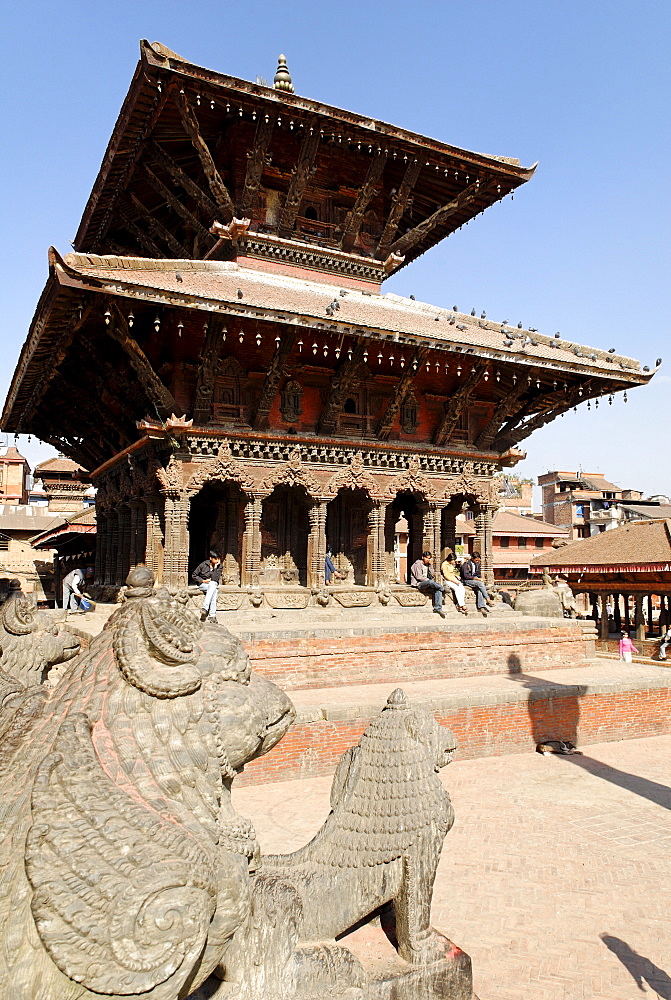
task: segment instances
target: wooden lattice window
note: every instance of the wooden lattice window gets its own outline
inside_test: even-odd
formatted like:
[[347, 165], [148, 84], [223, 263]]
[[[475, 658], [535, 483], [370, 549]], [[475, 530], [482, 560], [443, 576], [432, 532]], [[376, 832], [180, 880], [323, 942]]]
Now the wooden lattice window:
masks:
[[9, 546], [10, 538], [4, 534], [0, 533], [0, 551], [9, 551]]

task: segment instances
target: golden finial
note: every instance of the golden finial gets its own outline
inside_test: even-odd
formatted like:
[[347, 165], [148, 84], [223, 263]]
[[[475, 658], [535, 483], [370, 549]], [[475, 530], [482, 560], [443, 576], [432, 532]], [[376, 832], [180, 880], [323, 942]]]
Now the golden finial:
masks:
[[281, 91], [292, 94], [294, 93], [294, 89], [289, 71], [287, 65], [285, 56], [280, 54], [278, 58], [278, 65], [274, 80], [273, 86], [275, 90]]

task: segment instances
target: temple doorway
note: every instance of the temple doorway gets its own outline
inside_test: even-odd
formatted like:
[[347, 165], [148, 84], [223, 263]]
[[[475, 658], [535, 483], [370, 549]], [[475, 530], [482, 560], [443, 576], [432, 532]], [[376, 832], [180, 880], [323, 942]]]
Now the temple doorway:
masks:
[[312, 502], [304, 488], [300, 486], [279, 485], [273, 490], [272, 494], [263, 501], [261, 523], [261, 564], [260, 583], [267, 585], [307, 585], [307, 561], [309, 526], [309, 510]]
[[211, 548], [216, 548], [222, 555], [222, 584], [240, 586], [241, 541], [244, 528], [244, 509], [246, 497], [236, 483], [215, 481], [206, 484], [191, 501], [189, 519], [190, 550], [189, 555], [189, 576], [195, 567], [206, 558]]
[[420, 496], [408, 490], [397, 494], [394, 500], [387, 506], [385, 514], [385, 571], [388, 580], [393, 583], [408, 583], [410, 579], [410, 568], [415, 560], [420, 557], [422, 549], [423, 527], [423, 511]]
[[345, 573], [347, 582], [365, 586], [368, 582], [368, 551], [369, 517], [373, 504], [367, 493], [362, 489], [344, 489], [340, 490], [337, 495], [327, 506], [326, 529], [327, 549], [330, 547], [334, 564], [339, 572]]

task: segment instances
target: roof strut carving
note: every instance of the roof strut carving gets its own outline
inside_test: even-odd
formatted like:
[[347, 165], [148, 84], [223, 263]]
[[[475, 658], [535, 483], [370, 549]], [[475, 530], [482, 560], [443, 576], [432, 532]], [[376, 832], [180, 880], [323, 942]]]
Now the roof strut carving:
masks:
[[490, 447], [501, 426], [510, 416], [517, 405], [521, 395], [526, 391], [527, 387], [525, 383], [522, 382], [510, 393], [503, 397], [497, 406], [491, 418], [479, 435], [475, 443], [476, 449], [485, 450]]
[[493, 446], [496, 450], [512, 446], [525, 439], [532, 433], [575, 405], [585, 397], [585, 391], [591, 383], [591, 379], [575, 386], [567, 392], [566, 396], [555, 393], [548, 397], [541, 411], [522, 423], [523, 412], [518, 413], [513, 419], [512, 426], [510, 421], [494, 440]]
[[447, 403], [443, 417], [434, 435], [433, 442], [438, 445], [446, 445], [463, 411], [470, 401], [472, 394], [480, 381], [487, 367], [486, 363], [481, 363], [476, 365], [464, 383], [453, 395]]
[[183, 125], [199, 157], [204, 172], [218, 208], [226, 217], [224, 221], [228, 221], [234, 214], [234, 205], [228, 190], [219, 173], [209, 148], [202, 136], [197, 118], [183, 90], [173, 90], [173, 98], [180, 115]]
[[149, 230], [155, 238], [163, 241], [178, 258], [188, 258], [190, 254], [186, 247], [181, 244], [165, 226], [163, 226], [139, 200], [131, 191], [129, 198], [133, 206], [145, 222]]
[[107, 328], [109, 333], [120, 345], [128, 356], [130, 363], [149, 398], [159, 412], [163, 411], [162, 416], [177, 413], [179, 408], [173, 396], [157, 375], [148, 359], [134, 338], [130, 336], [128, 324], [117, 303], [113, 303], [114, 313]]
[[297, 335], [297, 330], [291, 326], [285, 329], [282, 339], [274, 353], [267, 371], [253, 420], [252, 425], [255, 430], [264, 430], [268, 428], [270, 411], [281, 381], [285, 374], [288, 360]]
[[225, 330], [224, 319], [215, 315], [209, 315], [207, 323], [207, 328], [203, 348], [201, 352], [193, 408], [193, 419], [197, 424], [206, 424], [211, 419], [216, 368], [219, 357], [222, 341], [222, 334]]
[[418, 346], [412, 356], [405, 371], [398, 381], [385, 411], [378, 424], [376, 432], [378, 439], [387, 441], [397, 415], [422, 363], [428, 353], [428, 347]]
[[274, 127], [274, 120], [268, 116], [268, 121], [262, 118], [257, 122], [253, 146], [248, 155], [247, 167], [243, 191], [240, 203], [238, 214], [243, 217], [249, 215], [259, 191], [265, 162], [265, 158]]
[[496, 182], [490, 181], [487, 185], [477, 181], [466, 188], [454, 199], [437, 210], [421, 223], [398, 239], [391, 247], [390, 252], [399, 255], [403, 255], [423, 239], [433, 230], [453, 214], [476, 198], [489, 192]]
[[214, 242], [214, 238], [198, 218], [189, 211], [175, 194], [168, 189], [146, 162], [142, 164], [147, 179], [154, 190], [185, 223], [194, 231], [194, 235], [198, 235], [210, 245]]
[[329, 397], [320, 416], [318, 424], [318, 433], [327, 434], [334, 432], [338, 416], [341, 411], [348, 393], [353, 388], [361, 381], [365, 344], [359, 341], [353, 349], [351, 360], [345, 361], [332, 379]]
[[359, 191], [354, 205], [345, 219], [342, 238], [340, 244], [341, 249], [347, 252], [351, 250], [360, 230], [365, 212], [374, 194], [379, 180], [383, 173], [386, 162], [386, 155], [382, 150], [377, 150], [372, 157], [365, 180]]
[[147, 233], [133, 220], [129, 204], [125, 199], [119, 199], [118, 204], [119, 212], [123, 221], [124, 228], [134, 237], [139, 245], [144, 248], [150, 256], [161, 258], [167, 258], [167, 254], [163, 252]]
[[310, 172], [317, 152], [320, 140], [319, 130], [310, 128], [304, 137], [282, 211], [278, 228], [278, 235], [285, 238], [291, 235], [302, 198], [310, 176]]
[[409, 163], [397, 192], [393, 195], [391, 209], [384, 229], [379, 241], [376, 256], [385, 260], [389, 253], [389, 248], [397, 230], [398, 225], [405, 210], [421, 171], [421, 163], [416, 159]]
[[194, 182], [182, 169], [162, 148], [156, 141], [148, 141], [147, 148], [154, 159], [172, 178], [175, 182], [179, 184], [187, 194], [191, 196], [205, 214], [208, 220], [208, 225], [218, 213], [217, 206], [202, 189], [199, 185]]

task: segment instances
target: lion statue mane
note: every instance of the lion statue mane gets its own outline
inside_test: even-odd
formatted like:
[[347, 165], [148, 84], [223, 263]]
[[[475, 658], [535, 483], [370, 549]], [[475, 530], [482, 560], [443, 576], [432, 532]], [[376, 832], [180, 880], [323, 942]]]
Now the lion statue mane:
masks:
[[20, 681], [23, 686], [42, 683], [46, 678], [51, 667], [69, 660], [77, 654], [81, 645], [76, 635], [56, 623], [48, 613], [39, 611], [34, 600], [19, 592], [10, 596], [0, 609], [0, 669]]
[[[247, 762], [273, 748], [295, 718], [292, 703], [276, 686], [252, 673], [241, 643], [221, 626], [201, 625], [194, 614], [165, 591], [154, 590], [151, 575], [134, 573], [124, 602], [88, 649], [73, 659], [53, 691], [4, 671], [0, 680], [0, 996], [25, 1000], [74, 1000], [113, 997], [148, 1000], [177, 1000], [192, 994], [220, 963], [226, 945], [250, 913], [250, 873], [259, 855], [251, 825], [232, 809], [230, 784]], [[20, 606], [10, 610], [20, 620]]]

